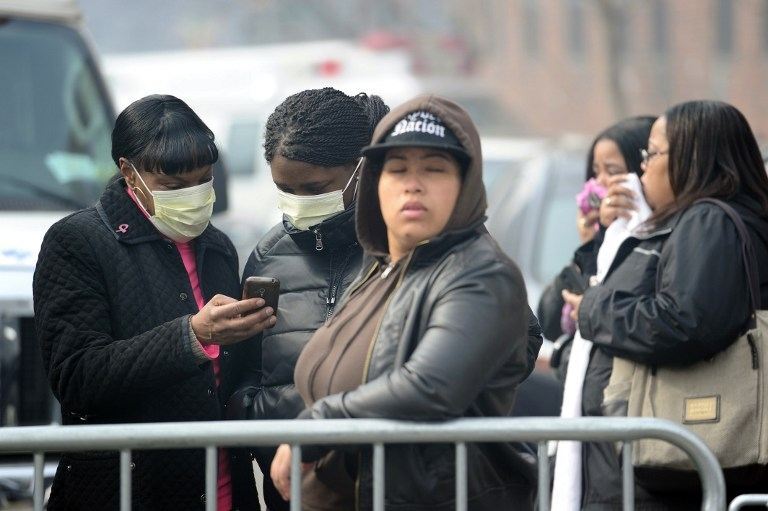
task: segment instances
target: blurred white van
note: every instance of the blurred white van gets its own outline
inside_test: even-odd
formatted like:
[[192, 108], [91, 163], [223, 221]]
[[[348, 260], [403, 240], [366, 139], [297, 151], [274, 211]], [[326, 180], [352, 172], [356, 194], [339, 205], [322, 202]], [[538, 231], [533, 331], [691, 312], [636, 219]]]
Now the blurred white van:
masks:
[[[43, 235], [54, 222], [73, 211], [95, 203], [114, 169], [110, 154], [110, 136], [114, 118], [114, 112], [91, 48], [83, 34], [79, 9], [73, 0], [0, 0], [0, 167], [0, 296], [0, 426], [48, 424], [59, 420], [57, 408], [45, 377], [34, 330], [32, 296], [32, 277]], [[32, 469], [31, 460], [2, 457], [0, 461], [0, 500], [24, 497], [31, 489]], [[56, 464], [48, 462], [45, 471], [46, 478], [52, 477]]]

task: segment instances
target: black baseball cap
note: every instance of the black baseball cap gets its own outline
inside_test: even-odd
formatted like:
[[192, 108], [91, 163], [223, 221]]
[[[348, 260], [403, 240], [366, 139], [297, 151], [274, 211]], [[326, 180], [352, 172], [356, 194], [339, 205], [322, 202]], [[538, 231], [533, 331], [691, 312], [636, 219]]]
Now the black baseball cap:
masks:
[[363, 156], [375, 159], [382, 159], [387, 150], [397, 147], [429, 147], [447, 151], [455, 155], [462, 165], [466, 165], [470, 159], [470, 155], [464, 148], [455, 135], [443, 122], [438, 116], [426, 111], [416, 111], [408, 114], [395, 124], [393, 128], [381, 142], [364, 147], [361, 151]]

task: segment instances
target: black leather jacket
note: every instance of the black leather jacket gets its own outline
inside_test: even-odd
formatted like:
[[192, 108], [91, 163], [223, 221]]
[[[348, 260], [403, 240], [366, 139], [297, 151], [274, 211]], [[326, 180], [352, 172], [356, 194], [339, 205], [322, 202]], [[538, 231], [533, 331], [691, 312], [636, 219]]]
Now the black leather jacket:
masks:
[[[427, 111], [443, 120], [472, 157], [463, 169], [461, 191], [443, 233], [417, 245], [407, 257], [374, 336], [364, 368], [363, 383], [354, 390], [321, 398], [300, 416], [313, 419], [336, 418], [383, 418], [419, 421], [437, 421], [465, 417], [501, 417], [510, 415], [519, 383], [528, 375], [541, 342], [538, 326], [532, 339], [527, 332], [532, 321], [522, 276], [482, 225], [485, 218], [486, 202], [479, 135], [467, 112], [453, 102], [434, 96], [419, 96], [393, 110], [377, 125], [372, 141], [377, 144], [408, 112]], [[429, 445], [387, 445], [385, 460], [386, 509], [402, 511], [441, 511], [455, 508], [454, 446], [433, 444]], [[468, 449], [468, 486], [469, 510], [531, 509], [536, 475], [535, 465], [527, 461], [511, 444], [469, 444]], [[359, 283], [365, 280], [388, 253], [387, 230], [378, 201], [378, 167], [374, 161], [366, 161], [361, 172], [355, 230], [366, 255]], [[363, 449], [357, 459], [357, 510], [367, 510], [372, 506], [371, 450]], [[355, 299], [355, 283], [340, 305]], [[304, 455], [318, 455], [308, 448]]]
[[[309, 418], [383, 418], [422, 421], [446, 420], [461, 417], [483, 417], [506, 416], [511, 412], [517, 385], [529, 374], [527, 325], [530, 318], [523, 280], [518, 270], [505, 256], [482, 226], [450, 234], [418, 248], [412, 253], [382, 320], [367, 364], [366, 383], [351, 392], [329, 396], [319, 401], [303, 416]], [[431, 510], [454, 509], [454, 449], [452, 445], [427, 445], [390, 445], [386, 447], [386, 489], [387, 509]], [[519, 503], [524, 510], [535, 484], [535, 465], [526, 460], [509, 444], [469, 444], [468, 449], [468, 484], [471, 509], [504, 509], [504, 503]], [[359, 509], [369, 509], [372, 484], [369, 451], [362, 451], [359, 469]], [[379, 263], [369, 257], [363, 268], [372, 268]]]

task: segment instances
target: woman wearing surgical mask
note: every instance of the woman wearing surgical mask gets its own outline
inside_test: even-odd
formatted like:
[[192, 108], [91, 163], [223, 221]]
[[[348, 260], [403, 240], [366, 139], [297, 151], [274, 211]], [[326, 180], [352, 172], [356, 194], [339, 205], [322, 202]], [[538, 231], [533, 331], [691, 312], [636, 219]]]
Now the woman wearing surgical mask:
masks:
[[[212, 132], [184, 102], [174, 97], [155, 95], [134, 102], [118, 116], [112, 135], [112, 155], [120, 174], [107, 187], [97, 205], [68, 216], [51, 227], [43, 241], [33, 283], [36, 325], [45, 367], [54, 394], [61, 404], [63, 424], [87, 424], [221, 420], [224, 397], [229, 395], [229, 346], [254, 336], [275, 324], [274, 314], [261, 299], [241, 300], [236, 251], [228, 238], [209, 223], [214, 201], [212, 165], [219, 159]], [[202, 509], [205, 498], [204, 451], [198, 450], [134, 451], [132, 455], [133, 509]], [[119, 486], [117, 452], [93, 452], [62, 455], [47, 509], [109, 510], [118, 508]], [[217, 510], [257, 509], [258, 503], [249, 459], [241, 460], [219, 451]]]
[[[375, 125], [388, 112], [388, 108], [379, 97], [362, 94], [351, 96], [332, 88], [304, 90], [285, 99], [269, 117], [265, 131], [265, 157], [270, 166], [278, 194], [278, 204], [284, 215], [282, 222], [272, 228], [258, 243], [246, 265], [243, 277], [256, 276], [277, 277], [280, 281], [281, 293], [276, 325], [256, 339], [238, 347], [234, 358], [248, 359], [251, 368], [241, 382], [229, 408], [233, 418], [270, 419], [292, 419], [305, 407], [294, 387], [293, 378], [295, 363], [308, 338], [334, 313], [336, 302], [361, 268], [362, 252], [355, 234], [354, 215], [360, 150], [370, 141]], [[288, 509], [288, 504], [279, 496], [267, 475], [264, 480], [264, 497], [268, 508], [272, 511]], [[254, 448], [254, 454], [263, 472], [268, 474], [275, 448]]]

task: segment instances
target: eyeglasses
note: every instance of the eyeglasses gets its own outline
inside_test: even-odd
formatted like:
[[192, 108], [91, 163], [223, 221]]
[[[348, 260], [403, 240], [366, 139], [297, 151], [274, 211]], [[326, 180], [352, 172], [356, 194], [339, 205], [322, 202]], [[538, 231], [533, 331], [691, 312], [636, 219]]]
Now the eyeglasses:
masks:
[[660, 155], [664, 155], [669, 153], [669, 151], [648, 151], [645, 149], [640, 149], [640, 152], [643, 166], [647, 165], [650, 160], [656, 156]]

